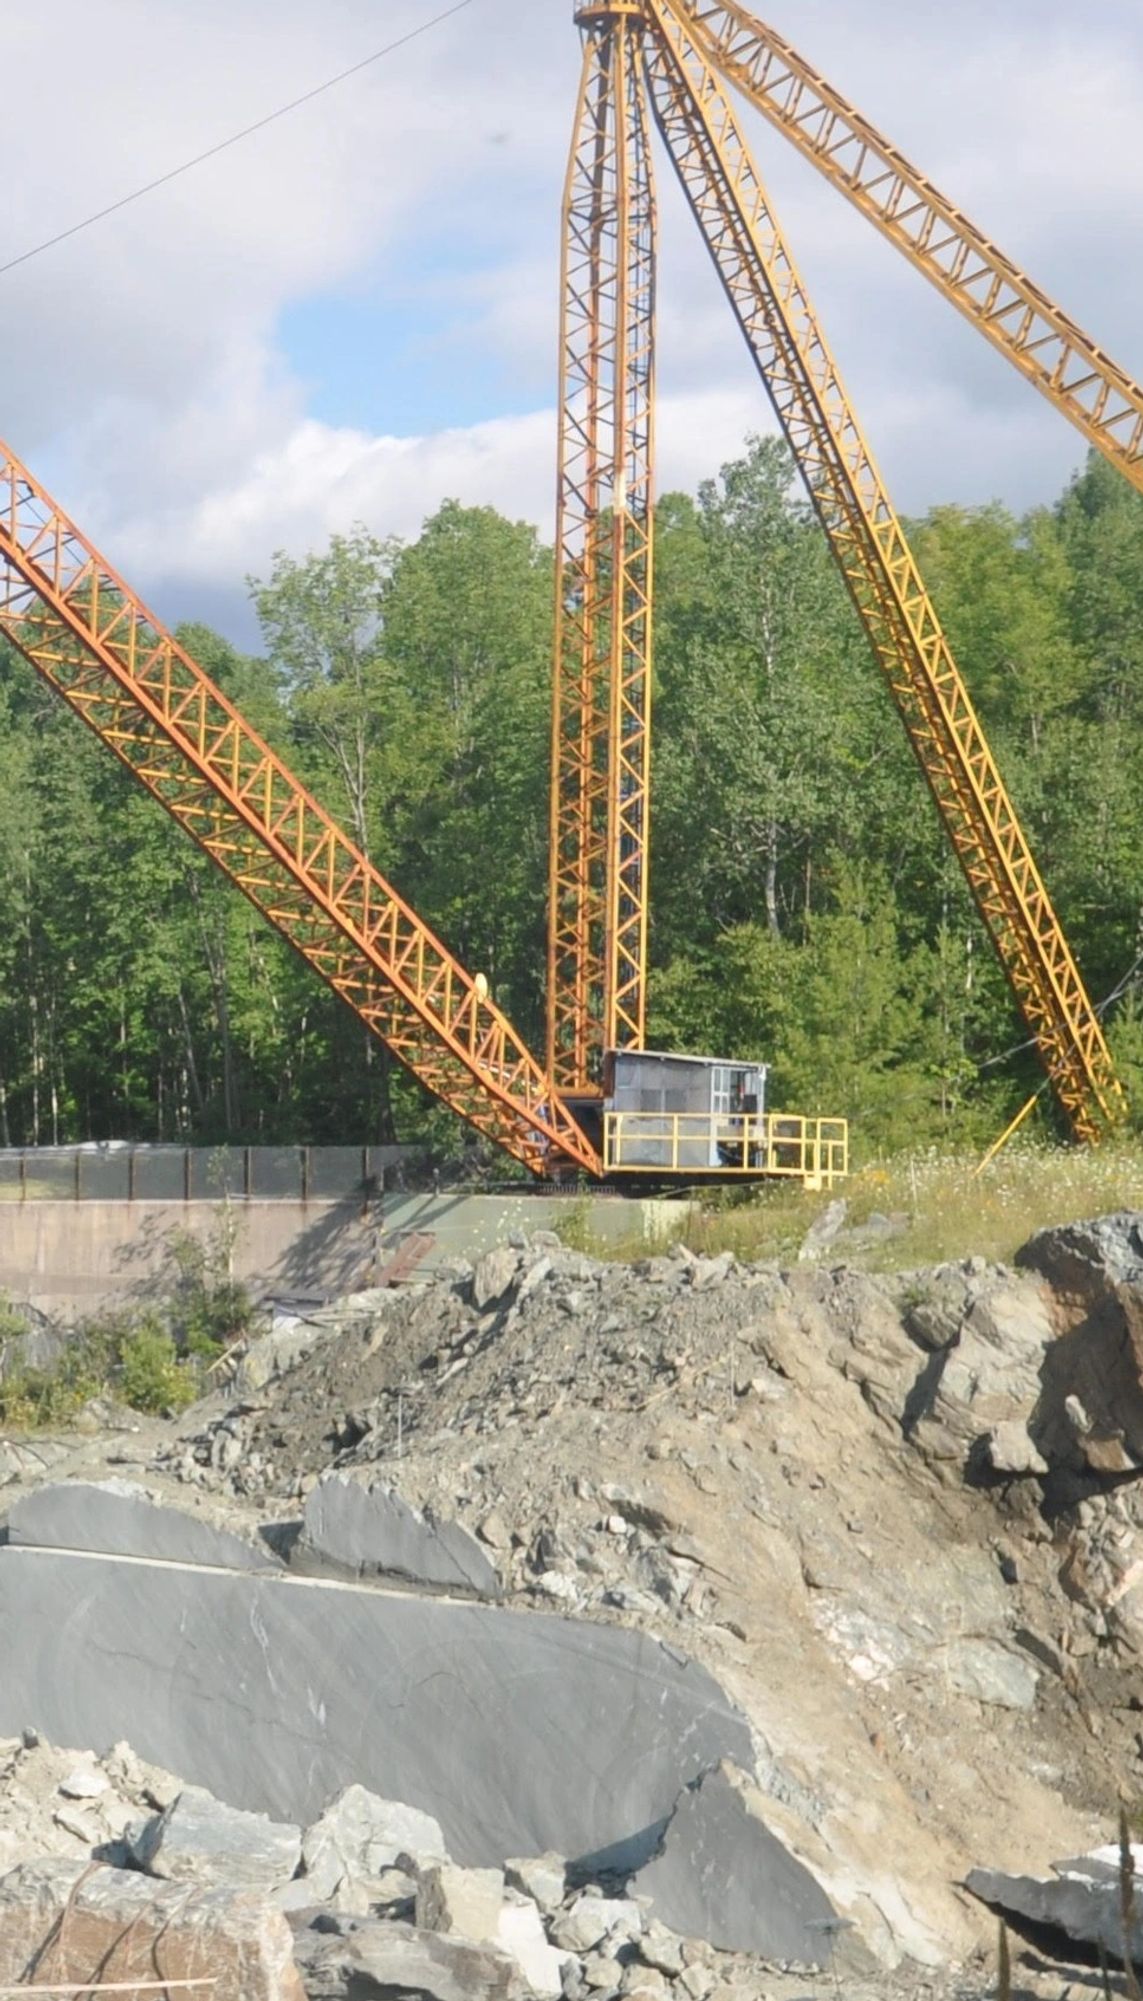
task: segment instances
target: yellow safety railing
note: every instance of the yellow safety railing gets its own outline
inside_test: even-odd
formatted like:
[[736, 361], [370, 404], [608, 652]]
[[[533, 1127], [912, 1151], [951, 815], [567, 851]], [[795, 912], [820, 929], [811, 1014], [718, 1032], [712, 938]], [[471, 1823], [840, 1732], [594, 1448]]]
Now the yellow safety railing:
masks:
[[845, 1119], [809, 1117], [780, 1113], [757, 1115], [703, 1113], [607, 1112], [604, 1116], [604, 1161], [605, 1173], [761, 1179], [771, 1177], [799, 1179], [809, 1189], [827, 1187], [848, 1174], [848, 1125]]

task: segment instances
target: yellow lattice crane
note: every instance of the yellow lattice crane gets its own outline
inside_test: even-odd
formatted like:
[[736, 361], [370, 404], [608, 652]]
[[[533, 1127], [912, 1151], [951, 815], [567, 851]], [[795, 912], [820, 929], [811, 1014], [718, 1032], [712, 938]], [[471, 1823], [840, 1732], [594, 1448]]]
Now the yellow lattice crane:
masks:
[[[654, 269], [654, 204], [645, 139], [648, 117], [630, 79], [640, 74], [650, 111], [812, 500], [993, 943], [1075, 1137], [1092, 1140], [1119, 1116], [1122, 1098], [1104, 1036], [1027, 841], [723, 84], [734, 86], [823, 171], [1135, 483], [1143, 486], [1143, 392], [770, 29], [734, 0], [581, 0], [575, 10], [584, 43], [584, 88], [565, 205], [564, 348], [559, 615], [554, 782], [549, 1063], [581, 1110], [613, 1083], [615, 1052], [633, 1062], [641, 1048], [646, 954], [636, 963], [628, 943], [646, 936], [652, 529], [651, 416], [623, 373], [638, 354], [641, 384], [653, 381], [653, 288], [613, 276]], [[636, 1125], [605, 1109], [601, 1125], [606, 1166], [627, 1164], [618, 1149]]]
[[649, 133], [656, 126], [789, 443], [1004, 969], [1075, 1137], [1092, 1140], [1117, 1117], [1121, 1094], [1096, 1015], [724, 88], [728, 81], [820, 168], [1134, 483], [1143, 487], [1143, 392], [769, 28], [731, 0], [576, 0], [584, 61], [564, 201], [556, 645], [553, 700], [548, 1054], [542, 1065], [489, 996], [312, 797], [10, 451], [0, 445], [0, 630], [292, 945], [433, 1094], [535, 1174], [639, 1174], [660, 1180], [782, 1175], [820, 1184], [846, 1171], [845, 1123], [767, 1112], [764, 1067], [645, 1052], [652, 614], [656, 217]]

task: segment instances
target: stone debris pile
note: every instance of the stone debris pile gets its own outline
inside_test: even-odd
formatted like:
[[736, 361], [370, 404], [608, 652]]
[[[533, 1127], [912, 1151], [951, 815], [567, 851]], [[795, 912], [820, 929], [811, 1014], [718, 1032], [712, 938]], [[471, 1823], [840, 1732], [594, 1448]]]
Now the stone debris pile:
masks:
[[[802, 1954], [826, 1958], [819, 1918], [833, 1916], [813, 1881], [782, 1851], [782, 1935], [765, 1962], [673, 1933], [654, 1916], [652, 1894], [618, 1894], [573, 1872], [559, 1855], [507, 1859], [502, 1868], [460, 1867], [449, 1858], [440, 1826], [430, 1814], [351, 1784], [307, 1830], [239, 1810], [146, 1766], [123, 1744], [104, 1759], [22, 1740], [1, 1745], [0, 1810], [7, 1840], [0, 1878], [0, 1982], [211, 1978], [220, 2001], [390, 2001], [395, 1994], [427, 2001], [583, 2001], [625, 1997], [651, 2001], [754, 2001], [760, 1979], [795, 1970]], [[765, 1901], [765, 1872], [753, 1876], [754, 1899]], [[745, 1896], [754, 1863], [744, 1860], [741, 1882]]]

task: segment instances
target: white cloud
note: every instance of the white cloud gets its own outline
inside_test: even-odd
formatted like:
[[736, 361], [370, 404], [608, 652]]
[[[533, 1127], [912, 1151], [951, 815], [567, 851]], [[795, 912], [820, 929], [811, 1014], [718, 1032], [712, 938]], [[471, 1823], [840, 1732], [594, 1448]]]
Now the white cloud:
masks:
[[[570, 0], [478, 0], [390, 60], [106, 223], [0, 279], [0, 428], [141, 587], [185, 613], [199, 593], [230, 622], [240, 619], [243, 575], [264, 570], [275, 547], [303, 550], [360, 517], [380, 532], [410, 533], [449, 494], [549, 524], [553, 483], [557, 214], [577, 61]], [[1094, 0], [1081, 19], [1065, 0], [962, 0], [955, 13], [926, 0], [902, 19], [898, 0], [805, 0], [776, 23], [1120, 358], [1142, 372], [1143, 264], [1131, 254], [1143, 193], [1143, 50], [1128, 0]], [[435, 0], [324, 0], [199, 0], [193, 9], [141, 0], [58, 0], [51, 17], [6, 10], [0, 23], [9, 161], [0, 262], [427, 18]], [[856, 401], [901, 504], [1050, 497], [1082, 454], [1082, 443], [768, 128], [749, 126]], [[506, 415], [492, 403], [479, 423], [402, 437], [320, 422], [280, 345], [285, 309], [346, 287], [382, 293], [398, 282], [453, 318], [440, 337], [459, 374], [472, 351], [495, 359], [532, 414]], [[662, 166], [662, 483], [693, 485], [770, 419], [669, 171]]]

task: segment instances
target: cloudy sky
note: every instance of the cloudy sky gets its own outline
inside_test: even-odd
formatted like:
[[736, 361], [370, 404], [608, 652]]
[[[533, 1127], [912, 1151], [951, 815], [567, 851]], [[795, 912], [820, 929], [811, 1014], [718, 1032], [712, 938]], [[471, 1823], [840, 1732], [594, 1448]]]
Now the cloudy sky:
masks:
[[[275, 548], [301, 554], [353, 522], [408, 535], [450, 494], [551, 526], [559, 200], [578, 59], [571, 0], [473, 0], [459, 15], [343, 86], [127, 210], [0, 278], [2, 434], [165, 617], [203, 616], [251, 643], [244, 577], [266, 572]], [[1137, 1], [948, 0], [769, 0], [772, 20], [1133, 373], [1143, 374], [1143, 22]], [[0, 10], [7, 152], [0, 264], [430, 18], [439, 0], [55, 0], [52, 10]], [[858, 407], [900, 505], [914, 512], [942, 499], [1024, 505], [1053, 496], [1082, 457], [1082, 442], [774, 133], [749, 126]], [[662, 175], [661, 484], [693, 486], [769, 420], [675, 186]]]

